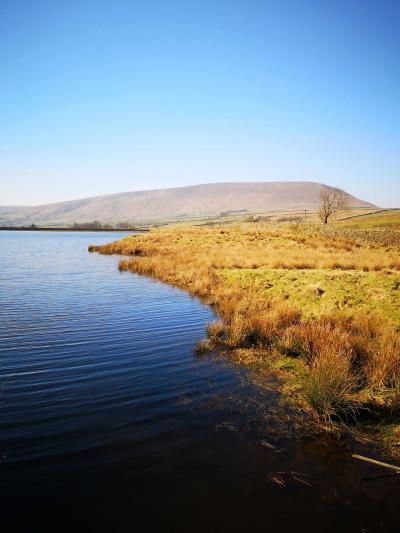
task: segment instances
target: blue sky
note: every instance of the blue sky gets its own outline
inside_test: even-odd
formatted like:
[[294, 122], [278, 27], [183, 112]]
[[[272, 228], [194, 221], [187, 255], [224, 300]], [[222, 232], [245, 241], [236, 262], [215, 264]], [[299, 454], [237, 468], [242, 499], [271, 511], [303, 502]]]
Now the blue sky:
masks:
[[228, 0], [177, 1], [67, 0], [47, 1], [1, 0], [0, 13], [0, 204], [35, 204], [124, 191], [166, 187], [218, 181], [311, 180], [342, 187], [353, 194], [383, 206], [400, 206], [400, 1], [288, 1]]

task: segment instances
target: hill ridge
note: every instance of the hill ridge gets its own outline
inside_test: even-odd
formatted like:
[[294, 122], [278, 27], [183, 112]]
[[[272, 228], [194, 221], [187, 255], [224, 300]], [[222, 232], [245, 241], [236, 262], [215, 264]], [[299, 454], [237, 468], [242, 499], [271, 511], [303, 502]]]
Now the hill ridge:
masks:
[[[315, 181], [250, 181], [248, 182], [222, 182], [199, 184], [180, 187], [123, 192], [32, 206], [12, 206], [7, 210], [7, 206], [0, 206], [0, 224], [11, 223], [15, 224], [38, 223], [68, 223], [98, 220], [102, 222], [135, 221], [151, 221], [179, 217], [214, 216], [226, 211], [263, 212], [273, 209], [277, 210], [318, 209], [320, 192], [322, 187], [334, 188]], [[343, 191], [348, 199], [349, 207], [373, 207], [374, 206]]]

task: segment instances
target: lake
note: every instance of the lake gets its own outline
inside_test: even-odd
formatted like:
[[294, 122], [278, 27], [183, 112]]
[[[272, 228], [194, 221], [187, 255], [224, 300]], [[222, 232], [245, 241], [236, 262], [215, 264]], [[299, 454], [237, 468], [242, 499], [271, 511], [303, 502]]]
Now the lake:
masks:
[[[323, 438], [305, 439], [281, 405], [274, 381], [265, 376], [261, 384], [250, 370], [231, 364], [220, 357], [198, 357], [193, 353], [197, 341], [204, 337], [206, 323], [213, 319], [213, 311], [185, 293], [145, 277], [117, 271], [118, 257], [88, 254], [87, 245], [105, 243], [120, 237], [120, 233], [24, 232], [0, 231], [0, 521], [4, 531], [59, 531], [71, 528], [116, 531], [294, 531], [396, 531], [400, 527], [399, 508], [400, 499], [399, 484], [395, 476], [382, 478], [374, 467], [353, 461], [348, 443]], [[275, 472], [284, 482], [283, 486], [270, 480]]]

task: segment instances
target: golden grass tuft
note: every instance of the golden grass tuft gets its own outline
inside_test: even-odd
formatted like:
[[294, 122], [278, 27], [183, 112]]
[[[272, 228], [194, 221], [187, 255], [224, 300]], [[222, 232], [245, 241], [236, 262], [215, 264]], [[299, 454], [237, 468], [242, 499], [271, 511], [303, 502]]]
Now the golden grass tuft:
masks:
[[338, 419], [344, 421], [351, 417], [355, 417], [356, 411], [356, 403], [354, 399], [354, 393], [357, 389], [358, 385], [358, 379], [352, 368], [351, 355], [348, 351], [343, 352], [332, 350], [329, 346], [325, 346], [313, 360], [304, 383], [304, 396], [308, 404], [314, 411], [317, 416], [323, 421], [325, 425], [330, 426]]

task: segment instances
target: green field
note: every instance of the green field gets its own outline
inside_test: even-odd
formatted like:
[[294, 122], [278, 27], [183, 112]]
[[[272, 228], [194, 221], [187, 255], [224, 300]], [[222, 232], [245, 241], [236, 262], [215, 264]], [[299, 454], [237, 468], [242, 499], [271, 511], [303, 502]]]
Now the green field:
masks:
[[350, 315], [357, 311], [362, 311], [371, 316], [375, 315], [388, 320], [400, 326], [400, 273], [391, 271], [374, 272], [330, 270], [324, 269], [315, 270], [307, 269], [288, 270], [284, 269], [258, 269], [254, 270], [244, 269], [232, 269], [223, 271], [219, 274], [227, 283], [239, 285], [244, 291], [253, 290], [275, 298], [279, 301], [285, 300], [296, 308], [300, 309], [304, 318], [316, 318], [324, 315], [328, 315], [339, 311]]
[[390, 210], [383, 210], [373, 213], [365, 213], [352, 216], [348, 218], [347, 217], [337, 221], [337, 225], [341, 227], [356, 228], [364, 229], [371, 228], [387, 228], [400, 229], [400, 209], [394, 209]]

